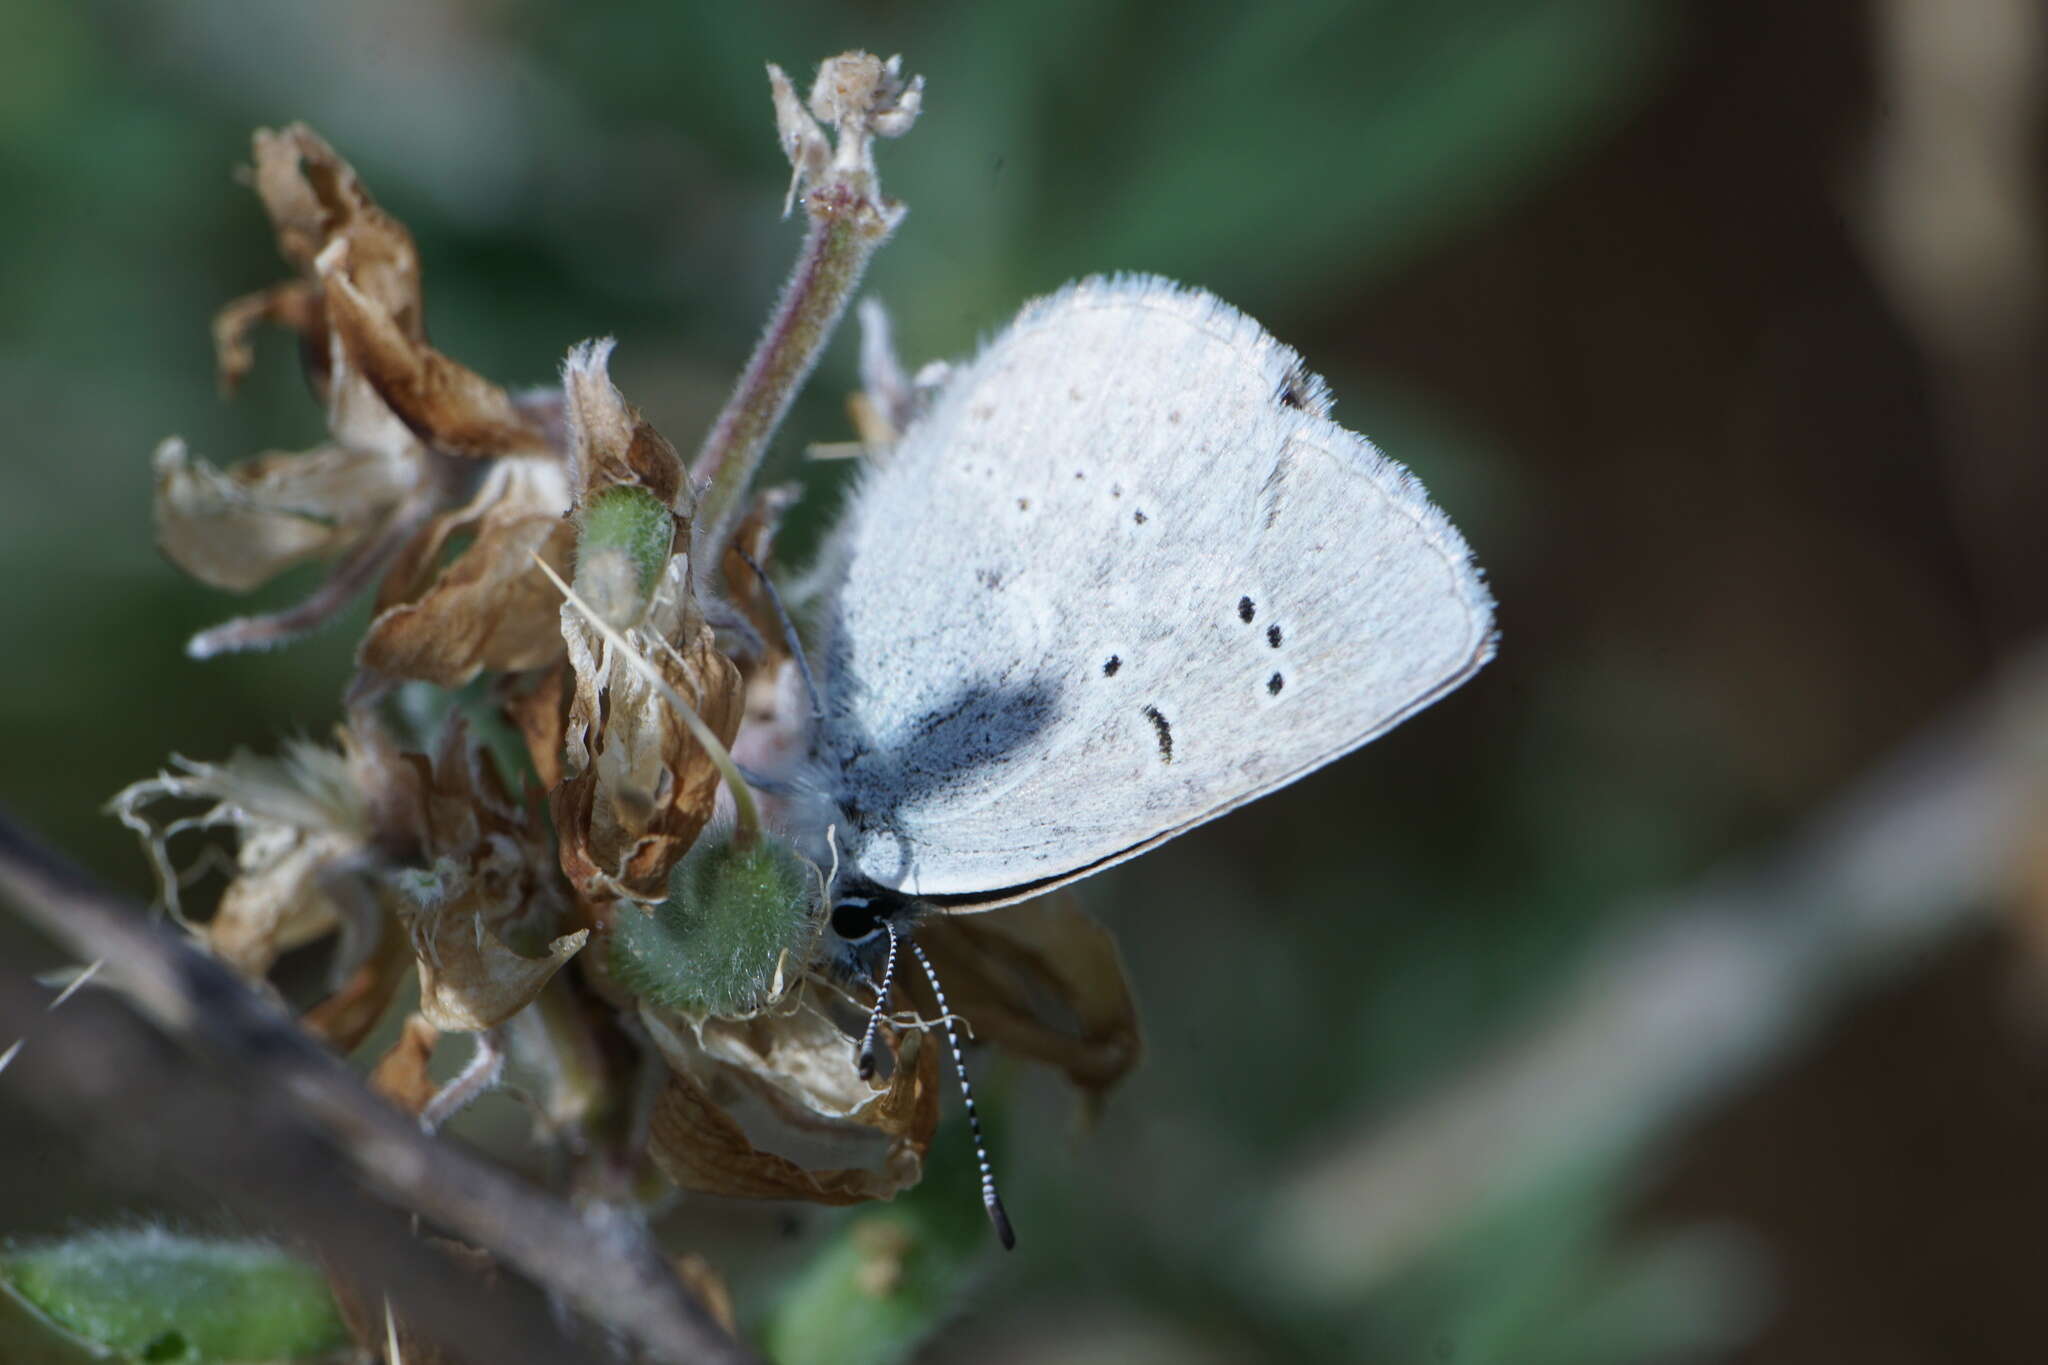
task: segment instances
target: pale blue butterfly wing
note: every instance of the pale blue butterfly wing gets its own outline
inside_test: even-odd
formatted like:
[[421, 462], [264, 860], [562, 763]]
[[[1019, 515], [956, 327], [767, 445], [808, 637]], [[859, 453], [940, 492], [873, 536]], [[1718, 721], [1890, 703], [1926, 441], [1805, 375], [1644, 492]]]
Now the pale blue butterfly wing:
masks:
[[1460, 535], [1407, 472], [1328, 419], [1324, 385], [1253, 321], [1211, 296], [1150, 277], [1088, 280], [1034, 304], [946, 384], [894, 451], [863, 475], [829, 551], [823, 651], [826, 713], [814, 746], [850, 858], [876, 883], [963, 909], [1006, 903], [1101, 869], [1287, 783], [1375, 737], [1468, 679], [1493, 653], [1492, 601]]

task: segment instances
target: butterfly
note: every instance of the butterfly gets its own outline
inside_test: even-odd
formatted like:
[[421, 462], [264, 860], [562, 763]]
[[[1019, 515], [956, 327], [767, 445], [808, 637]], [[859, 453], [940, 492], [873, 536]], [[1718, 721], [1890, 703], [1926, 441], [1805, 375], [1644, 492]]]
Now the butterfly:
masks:
[[[810, 779], [844, 858], [831, 908], [835, 950], [853, 974], [879, 985], [859, 1064], [872, 1073], [875, 1034], [902, 944], [924, 959], [909, 929], [921, 914], [981, 911], [1037, 896], [1138, 855], [1341, 757], [1457, 688], [1494, 656], [1494, 602], [1463, 538], [1410, 473], [1331, 420], [1328, 388], [1293, 351], [1215, 296], [1152, 276], [1091, 277], [1030, 305], [973, 360], [951, 372], [895, 446], [861, 473], [820, 563], [822, 689], [810, 742]], [[1013, 1241], [982, 1152], [983, 1197], [1006, 1245]]]
[[974, 360], [953, 373], [891, 453], [863, 474], [825, 551], [822, 712], [812, 740], [816, 782], [829, 797], [857, 896], [957, 912], [987, 909], [1037, 895], [1123, 861], [1301, 777], [1378, 736], [1468, 680], [1494, 653], [1493, 601], [1462, 537], [1409, 473], [1329, 418], [1329, 391], [1293, 351], [1213, 295], [1142, 276], [1087, 279], [1032, 304]]

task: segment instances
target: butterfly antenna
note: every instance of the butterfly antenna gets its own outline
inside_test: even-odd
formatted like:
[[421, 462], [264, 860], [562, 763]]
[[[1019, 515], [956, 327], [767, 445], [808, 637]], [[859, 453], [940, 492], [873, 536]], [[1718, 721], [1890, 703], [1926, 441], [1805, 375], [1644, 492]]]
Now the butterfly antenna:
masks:
[[942, 988], [926, 954], [914, 940], [908, 940], [910, 949], [916, 956], [932, 988], [955, 1064], [970, 1128], [980, 1175], [983, 1202], [1000, 1241], [1007, 1251], [1015, 1248], [1015, 1236], [998, 1193], [953, 1017], [947, 1006]]
[[749, 553], [734, 543], [730, 547], [757, 577], [781, 626], [784, 641], [796, 664], [808, 698], [813, 722], [822, 719], [823, 711], [819, 693], [798, 634], [772, 580]]
[[876, 1068], [876, 1053], [875, 1048], [879, 1024], [886, 1010], [898, 953], [898, 934], [892, 929], [887, 931], [889, 940], [887, 957], [882, 977], [857, 1056], [857, 1071], [862, 1080], [871, 1080]]

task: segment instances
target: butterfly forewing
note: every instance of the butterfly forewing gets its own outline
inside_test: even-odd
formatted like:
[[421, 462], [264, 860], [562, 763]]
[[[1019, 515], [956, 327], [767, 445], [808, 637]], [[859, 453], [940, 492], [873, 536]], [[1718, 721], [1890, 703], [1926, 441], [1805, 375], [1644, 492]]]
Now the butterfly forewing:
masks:
[[826, 636], [826, 714], [818, 746], [853, 858], [878, 883], [976, 909], [1087, 874], [1283, 784], [1369, 740], [1454, 687], [1491, 656], [1492, 603], [1461, 537], [1405, 471], [1326, 418], [1322, 385], [1253, 321], [1206, 294], [1146, 278], [1086, 281], [1033, 306], [948, 383], [890, 456], [865, 475], [835, 540]]

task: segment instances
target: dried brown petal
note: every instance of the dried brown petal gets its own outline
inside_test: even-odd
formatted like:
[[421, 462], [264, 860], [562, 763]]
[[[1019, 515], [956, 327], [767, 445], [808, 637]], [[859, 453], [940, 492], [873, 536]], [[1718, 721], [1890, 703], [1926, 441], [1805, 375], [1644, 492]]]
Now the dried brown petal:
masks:
[[271, 453], [224, 471], [191, 456], [183, 442], [173, 437], [160, 445], [153, 459], [156, 481], [155, 514], [158, 542], [165, 555], [186, 572], [212, 586], [232, 591], [251, 590], [286, 568], [309, 559], [338, 554], [370, 535], [418, 478], [409, 464], [327, 445], [299, 454]]
[[505, 390], [429, 346], [357, 284], [353, 244], [337, 240], [317, 257], [328, 319], [337, 345], [380, 398], [431, 448], [458, 456], [491, 456], [549, 452], [545, 431], [530, 421]]
[[928, 917], [918, 928], [918, 936], [946, 986], [948, 1000], [969, 1023], [976, 1038], [1064, 1070], [1074, 1085], [1095, 1098], [1119, 1080], [1140, 1060], [1142, 1043], [1136, 1007], [1116, 944], [1108, 929], [1081, 911], [1073, 894], [1063, 892], [980, 915]]
[[703, 1257], [695, 1253], [684, 1253], [674, 1258], [674, 1268], [678, 1278], [728, 1334], [737, 1339], [738, 1327], [733, 1297], [726, 1279]]
[[299, 1021], [307, 1030], [340, 1053], [351, 1053], [371, 1034], [415, 964], [407, 937], [389, 922], [382, 926], [378, 943], [370, 958], [357, 967], [337, 990], [305, 1012]]
[[326, 395], [327, 357], [327, 326], [321, 292], [313, 282], [295, 278], [233, 300], [217, 312], [213, 325], [218, 385], [224, 395], [232, 395], [255, 362], [249, 334], [259, 323], [270, 322], [294, 332], [300, 340], [302, 361], [323, 401]]
[[252, 134], [253, 186], [272, 223], [282, 257], [309, 278], [314, 258], [327, 239], [330, 218], [301, 168], [302, 156], [330, 162], [339, 161], [330, 147], [304, 124], [294, 124], [283, 130], [258, 129]]
[[[493, 463], [467, 505], [433, 518], [394, 558], [378, 597], [378, 612], [358, 653], [363, 668], [394, 677], [418, 679], [449, 687], [462, 685], [484, 668], [511, 672], [543, 666], [560, 657], [559, 596], [531, 560], [536, 551], [556, 566], [566, 566], [573, 552], [574, 527], [563, 519], [569, 495], [560, 465], [552, 459], [510, 458]], [[448, 545], [462, 535], [474, 535], [473, 543], [445, 567], [436, 568]]]
[[432, 920], [427, 936], [415, 942], [420, 955], [421, 1012], [438, 1027], [450, 1031], [478, 1031], [497, 1026], [532, 1002], [559, 968], [585, 944], [590, 932], [587, 928], [551, 941], [543, 958], [527, 958], [509, 949], [489, 928], [478, 928], [482, 907], [465, 901]]
[[438, 1029], [421, 1014], [415, 1013], [407, 1017], [400, 1036], [372, 1069], [367, 1079], [370, 1087], [409, 1115], [417, 1117], [432, 1099], [439, 1088], [429, 1071], [431, 1055], [440, 1035]]
[[[348, 258], [350, 285], [408, 338], [424, 338], [418, 254], [405, 227], [374, 204], [346, 162], [305, 125], [294, 125], [280, 132], [260, 130], [255, 134], [256, 186], [277, 231], [281, 253], [303, 274], [300, 283], [311, 295], [297, 321], [310, 380], [328, 405], [328, 426], [335, 443], [349, 451], [410, 464], [416, 481], [427, 477], [423, 451], [413, 434], [371, 387], [345, 347], [332, 344], [330, 302], [315, 265], [321, 253], [331, 247]], [[224, 327], [231, 330], [234, 320], [226, 312], [216, 324], [217, 347]]]
[[535, 553], [564, 571], [573, 553], [574, 527], [557, 516], [487, 521], [468, 550], [447, 567], [420, 598], [385, 609], [375, 618], [358, 652], [360, 666], [389, 676], [421, 680], [452, 688], [466, 683], [484, 669], [515, 671], [541, 667], [560, 657], [562, 646], [555, 606], [560, 596], [532, 564]]
[[361, 850], [361, 838], [349, 835], [307, 834], [294, 830], [244, 840], [240, 856], [244, 869], [224, 890], [215, 914], [205, 925], [201, 936], [214, 954], [253, 980], [264, 977], [279, 955], [327, 936], [342, 925], [343, 913], [321, 884], [322, 869]]
[[259, 130], [253, 135], [254, 185], [275, 228], [281, 255], [307, 278], [315, 277], [317, 256], [337, 239], [349, 242], [353, 284], [376, 306], [391, 317], [404, 334], [417, 339], [424, 336], [418, 254], [407, 228], [375, 204], [349, 164], [305, 124], [294, 124], [280, 131]]
[[742, 1018], [709, 1017], [691, 1024], [691, 1039], [706, 1056], [744, 1071], [779, 1090], [804, 1111], [831, 1119], [855, 1118], [877, 1102], [877, 1090], [854, 1068], [852, 1043], [824, 1005], [825, 998], [815, 983], [803, 982], [788, 1006]]
[[701, 1043], [686, 1023], [642, 1013], [672, 1072], [657, 1103], [650, 1132], [650, 1153], [663, 1172], [684, 1189], [738, 1197], [795, 1199], [838, 1205], [889, 1197], [917, 1181], [938, 1119], [938, 1057], [940, 1049], [933, 1038], [911, 1033], [898, 1044], [895, 1071], [887, 1088], [877, 1090], [859, 1079], [852, 1064], [852, 1040], [828, 1022], [806, 994], [789, 1013], [747, 1021], [750, 1027]]
[[566, 663], [545, 670], [532, 685], [506, 696], [503, 705], [504, 714], [522, 737], [542, 790], [551, 790], [561, 781], [563, 741], [567, 720], [567, 705], [570, 677]]
[[[108, 808], [144, 839], [167, 908], [180, 920], [179, 880], [166, 846], [171, 835], [188, 828], [230, 825], [237, 833], [236, 876], [227, 889], [215, 920], [194, 930], [241, 971], [260, 977], [280, 953], [356, 918], [360, 907], [335, 899], [341, 882], [329, 879], [363, 858], [371, 835], [371, 816], [360, 752], [343, 729], [338, 751], [304, 741], [289, 741], [277, 757], [238, 751], [217, 765], [174, 758], [175, 769], [130, 786], [115, 797]], [[146, 812], [154, 803], [167, 799], [213, 803], [200, 814], [159, 825]]]
[[467, 857], [493, 839], [507, 846], [543, 842], [538, 825], [508, 792], [495, 764], [471, 736], [467, 723], [459, 713], [450, 716], [439, 732], [435, 755], [404, 754], [398, 757], [414, 773], [422, 807], [417, 818], [429, 857]]

